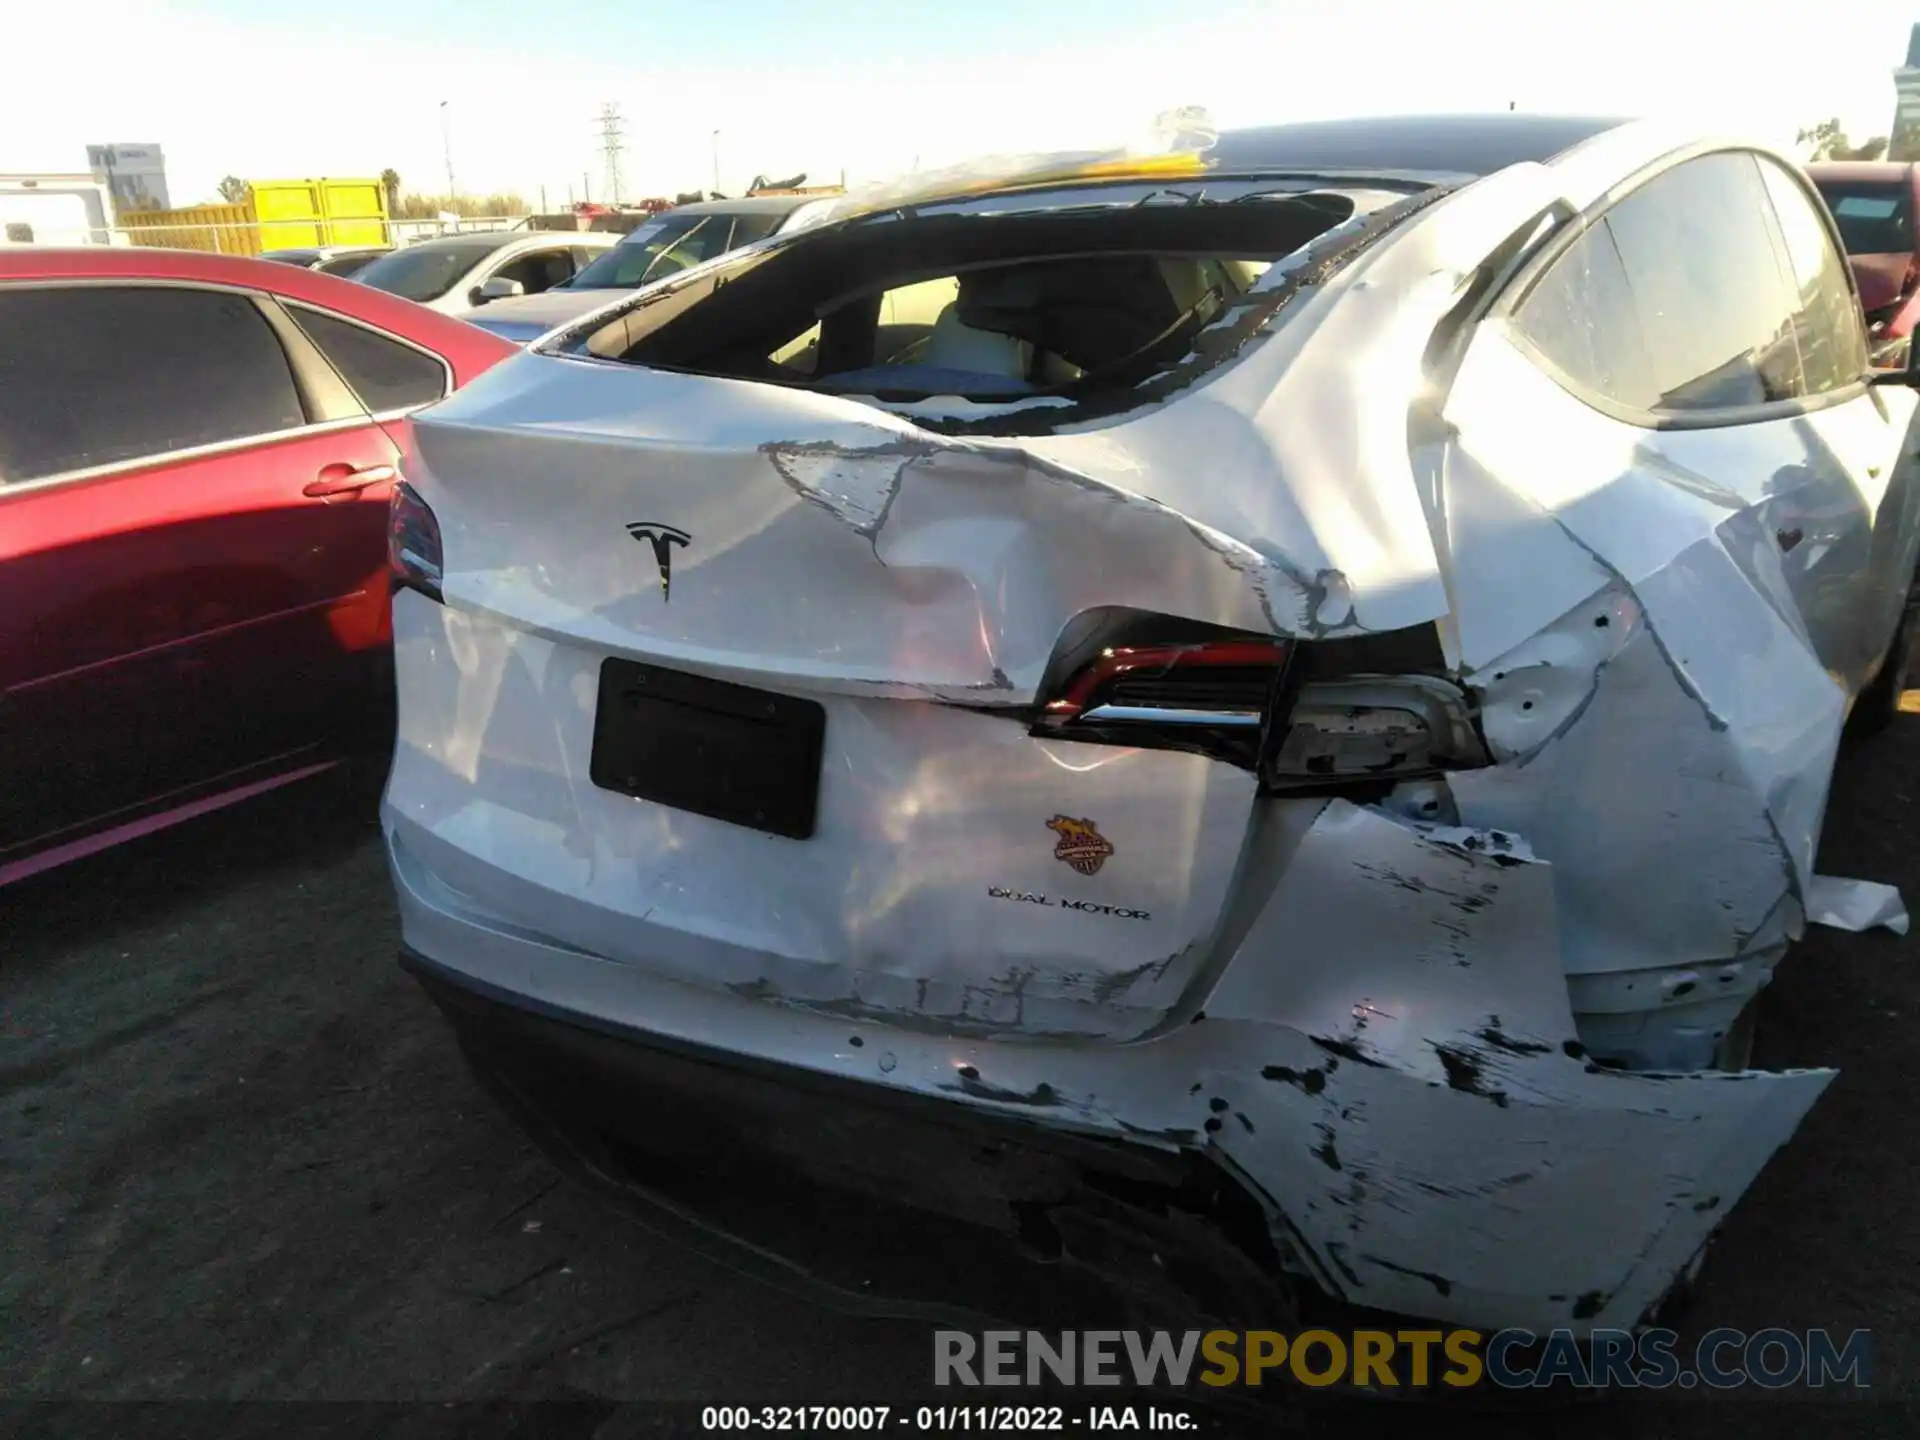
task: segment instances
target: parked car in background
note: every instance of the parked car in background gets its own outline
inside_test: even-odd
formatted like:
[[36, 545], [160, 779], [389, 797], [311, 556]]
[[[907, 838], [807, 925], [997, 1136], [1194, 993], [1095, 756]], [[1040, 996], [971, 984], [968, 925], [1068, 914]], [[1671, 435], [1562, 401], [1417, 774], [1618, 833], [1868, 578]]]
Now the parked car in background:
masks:
[[458, 315], [492, 301], [540, 293], [565, 282], [618, 241], [618, 236], [588, 232], [543, 232], [518, 230], [444, 236], [407, 245], [375, 260], [353, 274], [354, 281], [427, 306], [448, 315]]
[[[1657, 1310], [1834, 1072], [1748, 1069], [1756, 998], [1815, 907], [1813, 861], [1844, 718], [1878, 708], [1920, 542], [1911, 375], [1869, 378], [1862, 315], [1825, 206], [1789, 158], [1668, 125], [1506, 114], [1324, 122], [1221, 134], [1197, 154], [1080, 156], [1006, 172], [922, 176], [565, 325], [422, 417], [393, 513], [399, 735], [382, 811], [409, 966], [445, 1008], [479, 1071], [562, 1161], [773, 1274], [872, 1310], [979, 1299], [997, 1254], [1100, 1275], [1148, 1314], [1287, 1315], [1301, 1285], [1359, 1306], [1478, 1327], [1630, 1327]], [[886, 326], [887, 297], [945, 282], [950, 298], [928, 324]]]
[[1873, 361], [1880, 368], [1901, 366], [1920, 308], [1920, 239], [1915, 232], [1916, 198], [1920, 196], [1920, 166], [1888, 162], [1819, 162], [1805, 167], [1835, 219], [1855, 278], [1866, 315]]
[[758, 197], [693, 203], [675, 208], [636, 226], [612, 249], [604, 253], [570, 279], [538, 295], [500, 301], [462, 317], [522, 344], [627, 292], [768, 237], [801, 229], [832, 205], [818, 197], [801, 195]]
[[323, 246], [319, 247], [281, 249], [261, 252], [260, 259], [294, 265], [341, 277], [351, 276], [375, 259], [392, 253], [392, 247], [352, 247]]
[[409, 417], [512, 351], [495, 337], [379, 291], [284, 264], [155, 248], [0, 250], [0, 722], [6, 778], [0, 784], [0, 885], [325, 768], [349, 744], [390, 744], [390, 632], [384, 554], [388, 500]]

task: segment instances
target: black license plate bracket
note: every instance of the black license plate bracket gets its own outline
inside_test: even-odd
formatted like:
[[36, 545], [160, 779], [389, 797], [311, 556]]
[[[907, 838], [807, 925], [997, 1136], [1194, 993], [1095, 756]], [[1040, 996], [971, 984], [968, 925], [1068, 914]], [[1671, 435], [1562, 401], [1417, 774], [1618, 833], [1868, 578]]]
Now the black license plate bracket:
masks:
[[601, 665], [589, 778], [602, 788], [787, 838], [808, 839], [814, 833], [826, 715], [820, 703], [641, 662], [609, 657]]

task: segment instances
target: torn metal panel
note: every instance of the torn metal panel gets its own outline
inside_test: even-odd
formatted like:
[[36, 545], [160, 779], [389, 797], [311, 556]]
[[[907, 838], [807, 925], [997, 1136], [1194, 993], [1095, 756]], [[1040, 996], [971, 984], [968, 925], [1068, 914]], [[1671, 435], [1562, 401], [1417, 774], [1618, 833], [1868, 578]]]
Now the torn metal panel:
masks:
[[[1248, 963], [1234, 966], [1204, 1003], [1210, 1019], [1282, 1021], [1325, 1051], [1360, 1065], [1386, 1065], [1423, 1080], [1448, 1082], [1448, 1050], [1486, 1050], [1479, 1033], [1490, 1030], [1554, 1054], [1576, 1039], [1555, 944], [1554, 874], [1519, 833], [1419, 824], [1338, 800], [1327, 804], [1239, 948]], [[1302, 937], [1335, 936], [1344, 959], [1339, 965], [1321, 964], [1322, 950]], [[1483, 1089], [1510, 1093], [1496, 1046]], [[1512, 1081], [1524, 1091], [1528, 1080], [1519, 1074]]]
[[[1449, 515], [1480, 563], [1458, 583], [1469, 600], [1461, 605], [1461, 645], [1483, 687], [1483, 719], [1491, 741], [1523, 763], [1455, 777], [1455, 796], [1468, 823], [1509, 825], [1526, 832], [1562, 872], [1563, 944], [1573, 974], [1735, 959], [1784, 897], [1805, 891], [1845, 700], [1789, 614], [1807, 614], [1810, 592], [1788, 573], [1759, 566], [1733, 500], [1755, 503], [1754, 476], [1769, 475], [1765, 451], [1806, 460], [1806, 441], [1790, 422], [1743, 427], [1733, 451], [1703, 448], [1696, 432], [1634, 432], [1580, 404], [1490, 332], [1474, 343], [1448, 405], [1460, 463], [1449, 468]], [[1526, 548], [1496, 554], [1495, 537], [1530, 530], [1554, 553], [1573, 545], [1609, 577], [1607, 593], [1626, 610], [1597, 633], [1604, 616], [1573, 605], [1548, 629], [1505, 652], [1491, 649], [1510, 634], [1491, 600], [1536, 562]], [[1820, 481], [1792, 481], [1806, 505], [1846, 478], [1830, 469]], [[1554, 730], [1574, 710], [1580, 721], [1537, 751], [1525, 742]], [[1558, 649], [1557, 663], [1533, 666], [1545, 646]]]
[[[1525, 1323], [1534, 1327], [1630, 1326], [1643, 1320], [1772, 1153], [1791, 1133], [1831, 1078], [1831, 1072], [1651, 1077], [1595, 1072], [1562, 1054], [1512, 1057], [1484, 1043], [1445, 1050], [1450, 1084], [1412, 1081], [1394, 1068], [1360, 1065], [1329, 1056], [1294, 1056], [1294, 1063], [1325, 1080], [1313, 1095], [1294, 1084], [1269, 1082], [1270, 1095], [1239, 1080], [1216, 1079], [1214, 1087], [1254, 1121], [1254, 1137], [1221, 1131], [1219, 1147], [1247, 1164], [1261, 1140], [1289, 1156], [1284, 1168], [1268, 1160], [1261, 1169], [1283, 1211], [1353, 1303], [1467, 1323]], [[1525, 1079], [1533, 1093], [1498, 1105], [1479, 1090]]]
[[[1463, 822], [1521, 832], [1557, 868], [1561, 950], [1570, 974], [1656, 968], [1680, 961], [1699, 963], [1740, 955], [1794, 884], [1793, 869], [1761, 794], [1740, 770], [1731, 742], [1680, 684], [1647, 630], [1641, 626], [1618, 653], [1585, 674], [1590, 691], [1547, 695], [1545, 685], [1495, 664], [1489, 675], [1521, 676], [1522, 685], [1496, 694], [1521, 715], [1511, 727], [1495, 715], [1488, 728], [1516, 738], [1531, 697], [1566, 729], [1514, 762], [1452, 776], [1450, 787]], [[1597, 776], [1623, 777], [1616, 785], [1596, 786]]]
[[[684, 448], [672, 404], [623, 416], [621, 424], [661, 430], [615, 460], [601, 442], [569, 436], [498, 435], [444, 424], [420, 436], [421, 489], [433, 502], [442, 468], [461, 470], [460, 502], [445, 504], [446, 592], [464, 606], [603, 651], [696, 661], [703, 669], [765, 679], [770, 672], [845, 693], [1030, 702], [1057, 636], [1074, 615], [1103, 604], [1128, 604], [1264, 632], [1279, 624], [1308, 628], [1320, 597], [1314, 583], [1165, 507], [1008, 450], [887, 437], [868, 428], [868, 444], [774, 442], [740, 451]], [[634, 584], [636, 553], [624, 527], [657, 514], [692, 538], [672, 556], [676, 579], [670, 604]], [[546, 525], [532, 532], [508, 519], [523, 503], [528, 467], [538, 468]], [[649, 477], [645, 515], [627, 488], [604, 483], [609, 464]], [[629, 377], [594, 371], [610, 418]], [[803, 397], [825, 415], [878, 414], [847, 400]]]
[[[1474, 340], [1445, 405], [1453, 436], [1442, 477], [1458, 643], [1498, 765], [1452, 776], [1450, 789], [1463, 822], [1511, 827], [1529, 836], [1559, 874], [1560, 938], [1582, 1034], [1592, 1046], [1630, 1065], [1705, 1064], [1799, 931], [1847, 696], [1839, 681], [1865, 674], [1869, 582], [1864, 546], [1885, 489], [1875, 477], [1898, 443], [1912, 399], [1813, 424], [1793, 420], [1697, 430], [1638, 431], [1590, 408], [1556, 385], [1492, 327]], [[1529, 585], [1559, 618], [1542, 628], [1525, 601]]]
[[[1519, 1289], [1555, 1324], [1632, 1324], [1639, 1320], [1827, 1084], [1831, 1074], [1636, 1077], [1593, 1066], [1577, 1034], [1556, 943], [1556, 869], [1537, 859], [1523, 836], [1502, 831], [1424, 826], [1336, 801], [1315, 822], [1204, 1010], [1234, 1033], [1255, 1025], [1273, 1053], [1254, 1084], [1232, 1066], [1216, 1067], [1207, 1086], [1253, 1126], [1222, 1128], [1214, 1143], [1267, 1190], [1351, 1301], [1463, 1320], [1507, 1309]], [[1329, 966], [1319, 936], [1336, 937], [1342, 962]]]
[[1859, 932], [1884, 927], [1897, 935], [1906, 936], [1909, 926], [1908, 912], [1897, 888], [1883, 883], [1815, 875], [1807, 893], [1806, 918], [1809, 923], [1847, 931]]

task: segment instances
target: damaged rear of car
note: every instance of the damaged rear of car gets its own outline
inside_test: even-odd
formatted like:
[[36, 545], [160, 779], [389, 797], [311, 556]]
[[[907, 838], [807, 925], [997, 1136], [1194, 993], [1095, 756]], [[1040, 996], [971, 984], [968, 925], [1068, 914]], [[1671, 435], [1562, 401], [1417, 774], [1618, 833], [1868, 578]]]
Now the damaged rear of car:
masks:
[[[1779, 155], [1650, 126], [1510, 116], [1230, 132], [1203, 153], [1057, 162], [861, 199], [806, 233], [702, 266], [579, 321], [419, 418], [392, 531], [401, 728], [383, 813], [410, 964], [454, 1019], [480, 1070], [556, 1150], [757, 1265], [883, 1309], [938, 1303], [968, 1264], [880, 1282], [860, 1230], [824, 1220], [846, 1203], [905, 1214], [925, 1254], [980, 1254], [976, 1240], [1203, 1306], [1305, 1283], [1354, 1305], [1487, 1326], [1630, 1325], [1659, 1303], [1832, 1075], [1746, 1070], [1753, 1001], [1801, 926], [1840, 725], [1898, 639], [1920, 530], [1902, 444], [1915, 403], [1906, 387], [1870, 388], [1855, 295], [1818, 199]], [[832, 1196], [813, 1220], [781, 1220], [753, 1202], [777, 1173], [785, 1197]], [[1654, 241], [1675, 223], [1700, 231], [1700, 274], [1672, 247]]]

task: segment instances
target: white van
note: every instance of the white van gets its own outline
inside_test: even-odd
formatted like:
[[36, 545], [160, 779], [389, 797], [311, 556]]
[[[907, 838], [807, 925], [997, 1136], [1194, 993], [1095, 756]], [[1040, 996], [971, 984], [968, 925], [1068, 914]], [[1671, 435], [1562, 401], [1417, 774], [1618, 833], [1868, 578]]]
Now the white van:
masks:
[[61, 246], [93, 244], [128, 243], [113, 230], [113, 210], [106, 188], [85, 175], [0, 175], [0, 244]]

